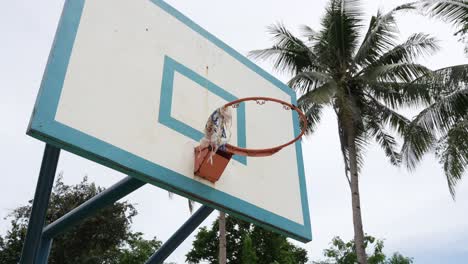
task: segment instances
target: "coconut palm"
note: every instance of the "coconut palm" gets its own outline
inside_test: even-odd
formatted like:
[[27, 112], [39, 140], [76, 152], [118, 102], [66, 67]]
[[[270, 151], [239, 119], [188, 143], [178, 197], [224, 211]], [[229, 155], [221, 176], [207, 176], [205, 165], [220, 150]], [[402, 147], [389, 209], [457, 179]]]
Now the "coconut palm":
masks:
[[270, 48], [253, 51], [248, 55], [255, 59], [272, 61], [275, 69], [293, 75], [288, 84], [299, 93], [298, 105], [308, 117], [307, 133], [312, 133], [320, 120], [323, 107], [331, 107], [336, 115], [346, 178], [351, 191], [355, 243], [359, 264], [367, 264], [364, 242], [359, 186], [359, 173], [364, 161], [364, 148], [373, 140], [381, 147], [392, 164], [397, 165], [402, 161], [395, 136], [404, 136], [410, 121], [397, 112], [398, 108], [406, 106], [413, 106], [431, 102], [431, 95], [426, 84], [413, 81], [432, 72], [428, 68], [415, 62], [418, 57], [431, 54], [439, 49], [435, 39], [425, 34], [418, 33], [411, 36], [403, 43], [398, 44], [395, 13], [411, 9], [412, 5], [401, 6], [387, 13], [379, 12], [370, 19], [368, 27], [363, 29], [364, 19], [359, 0], [331, 0], [321, 21], [321, 27], [318, 32], [306, 26], [301, 27], [302, 37], [297, 37], [281, 24], [271, 25], [268, 30], [272, 34], [274, 45]]
[[403, 159], [409, 168], [412, 170], [421, 159], [425, 153], [433, 151], [436, 155], [443, 167], [447, 180], [449, 190], [453, 198], [455, 197], [455, 187], [457, 183], [462, 177], [465, 171], [468, 167], [468, 64], [440, 69], [418, 78], [414, 83], [420, 84], [429, 87], [432, 94], [432, 99], [430, 104], [414, 118], [410, 125], [408, 125], [402, 150]]

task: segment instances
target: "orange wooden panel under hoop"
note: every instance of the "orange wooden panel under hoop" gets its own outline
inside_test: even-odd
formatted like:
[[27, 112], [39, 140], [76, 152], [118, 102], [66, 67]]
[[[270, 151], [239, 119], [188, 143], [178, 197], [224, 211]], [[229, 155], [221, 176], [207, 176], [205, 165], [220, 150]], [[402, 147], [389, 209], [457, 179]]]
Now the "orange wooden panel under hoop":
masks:
[[243, 148], [235, 146], [228, 144], [225, 145], [226, 151], [236, 155], [256, 157], [260, 157], [269, 156], [276, 153], [285, 147], [292, 144], [297, 141], [305, 134], [307, 126], [307, 119], [303, 112], [296, 106], [281, 100], [273, 98], [267, 97], [246, 97], [228, 103], [223, 106], [224, 108], [229, 107], [235, 107], [239, 104], [243, 102], [250, 101], [255, 101], [260, 104], [264, 104], [264, 102], [269, 101], [278, 103], [282, 105], [288, 110], [292, 110], [297, 112], [302, 122], [301, 133], [296, 137], [290, 141], [281, 145], [276, 146], [271, 148], [261, 149], [253, 149]]
[[296, 137], [290, 141], [280, 145], [271, 148], [261, 149], [253, 149], [243, 148], [227, 144], [226, 144], [222, 151], [219, 148], [213, 156], [210, 147], [203, 147], [199, 146], [195, 148], [194, 174], [207, 180], [214, 183], [219, 179], [224, 171], [233, 155], [238, 155], [254, 157], [263, 157], [273, 155], [285, 147], [292, 144], [301, 138], [306, 131], [307, 125], [307, 119], [303, 112], [297, 107], [281, 100], [267, 97], [247, 97], [230, 102], [223, 106], [223, 108], [232, 107], [237, 107], [240, 103], [248, 101], [255, 101], [261, 105], [268, 101], [274, 102], [282, 105], [287, 110], [292, 110], [297, 112], [302, 122], [301, 133]]

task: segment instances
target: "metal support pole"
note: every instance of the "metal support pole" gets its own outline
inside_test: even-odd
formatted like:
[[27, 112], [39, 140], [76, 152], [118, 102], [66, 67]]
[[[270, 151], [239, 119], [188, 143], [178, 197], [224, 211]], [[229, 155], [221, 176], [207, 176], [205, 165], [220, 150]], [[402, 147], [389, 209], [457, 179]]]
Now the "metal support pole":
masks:
[[82, 204], [69, 212], [44, 228], [42, 233], [45, 238], [52, 238], [69, 228], [73, 226], [85, 218], [93, 214], [99, 210], [113, 203], [146, 184], [144, 182], [132, 177], [126, 177], [117, 183]]
[[52, 240], [51, 238], [47, 238], [43, 236], [42, 237], [40, 244], [39, 249], [36, 255], [36, 260], [35, 264], [47, 264], [52, 244]]
[[204, 205], [194, 213], [174, 234], [163, 244], [161, 248], [157, 251], [147, 260], [146, 264], [161, 264], [192, 232], [209, 216], [214, 209]]
[[20, 260], [20, 264], [30, 264], [34, 263], [35, 258], [41, 238], [41, 235], [45, 220], [47, 209], [55, 175], [60, 152], [60, 149], [50, 145], [46, 144], [44, 152], [40, 171], [35, 193], [30, 218]]

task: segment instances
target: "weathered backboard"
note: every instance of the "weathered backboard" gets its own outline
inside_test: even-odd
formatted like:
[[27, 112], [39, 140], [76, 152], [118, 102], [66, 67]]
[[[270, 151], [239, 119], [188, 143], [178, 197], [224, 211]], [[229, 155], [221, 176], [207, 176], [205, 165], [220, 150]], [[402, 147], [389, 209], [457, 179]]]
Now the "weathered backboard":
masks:
[[[194, 148], [202, 137], [205, 124], [212, 111], [230, 101], [248, 96], [263, 96], [276, 98], [295, 104], [295, 94], [285, 85], [164, 2], [155, 0], [67, 0], [65, 5], [36, 104], [28, 132], [32, 136], [150, 183], [282, 233], [301, 241], [311, 241], [311, 231], [301, 145], [297, 142], [270, 157], [255, 158], [235, 157], [219, 181], [211, 183], [193, 175]], [[297, 114], [274, 104], [257, 105], [243, 104], [235, 110], [231, 130], [231, 144], [252, 148], [268, 148], [287, 142], [300, 132]]]

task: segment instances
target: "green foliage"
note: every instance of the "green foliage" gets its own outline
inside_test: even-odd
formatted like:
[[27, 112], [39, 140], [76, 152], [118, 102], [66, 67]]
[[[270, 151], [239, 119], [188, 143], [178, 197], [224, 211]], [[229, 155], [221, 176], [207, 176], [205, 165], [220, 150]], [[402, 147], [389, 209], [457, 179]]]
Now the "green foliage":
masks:
[[257, 264], [258, 260], [258, 258], [256, 255], [256, 253], [253, 245], [252, 240], [250, 237], [250, 235], [246, 234], [243, 239], [242, 256], [241, 261], [243, 262], [241, 263]]
[[405, 257], [399, 253], [397, 252], [398, 253], [394, 253], [391, 258], [387, 260], [386, 264], [409, 264], [413, 263], [412, 259], [410, 258]]
[[[325, 260], [313, 262], [313, 264], [358, 264], [357, 256], [355, 252], [355, 244], [353, 240], [348, 242], [344, 242], [340, 237], [336, 237], [332, 239], [330, 248], [324, 250], [324, 255], [326, 258]], [[365, 236], [364, 241], [365, 246], [368, 251], [372, 251], [372, 254], [368, 255], [367, 258], [369, 264], [410, 264], [413, 262], [411, 258], [405, 257], [398, 253], [394, 253], [391, 258], [387, 258], [383, 251], [384, 244], [382, 240], [378, 240], [371, 236]]]
[[26, 234], [26, 229], [22, 226], [15, 222], [12, 222], [12, 227], [3, 238], [0, 235], [0, 263], [18, 263], [20, 254], [22, 249], [23, 241]]
[[430, 87], [431, 95], [432, 100], [428, 106], [418, 114], [407, 128], [405, 135], [405, 141], [402, 148], [402, 155], [404, 163], [412, 170], [427, 152], [434, 151], [443, 167], [451, 195], [455, 198], [455, 186], [461, 179], [468, 167], [468, 70], [468, 64], [436, 70], [413, 81], [416, 84]]
[[[143, 239], [141, 233], [133, 233], [130, 229], [131, 220], [137, 213], [136, 209], [130, 204], [126, 202], [118, 202], [103, 209], [93, 216], [83, 219], [80, 223], [54, 238], [48, 263], [66, 264], [77, 263], [97, 264], [108, 263], [141, 263], [151, 255], [162, 243], [156, 239], [148, 240]], [[51, 223], [63, 215], [104, 190], [93, 183], [89, 183], [86, 177], [79, 184], [71, 186], [64, 184], [60, 174], [53, 189], [46, 218], [46, 223]], [[14, 210], [8, 217], [11, 221], [11, 228], [4, 237], [0, 236], [0, 263], [18, 263], [28, 224], [32, 201], [29, 201], [28, 205], [22, 206]]]
[[[235, 218], [231, 216], [226, 216], [227, 262], [231, 264], [240, 264], [249, 263], [242, 260], [246, 258], [258, 260], [252, 263], [263, 264], [270, 264], [275, 262], [283, 264], [299, 264], [308, 262], [307, 253], [304, 249], [295, 246], [287, 241], [286, 237], [266, 230], [254, 225]], [[197, 263], [204, 261], [214, 264], [218, 264], [218, 225], [216, 220], [210, 229], [204, 227], [200, 228], [193, 243], [193, 247], [186, 255], [187, 262], [192, 263]]]
[[137, 264], [144, 263], [155, 251], [161, 247], [162, 242], [156, 239], [156, 237], [150, 240], [146, 240], [142, 238], [142, 233], [137, 232], [135, 233], [129, 233], [129, 234], [124, 244], [119, 247], [119, 252], [117, 255], [118, 260], [115, 262], [121, 264]]

